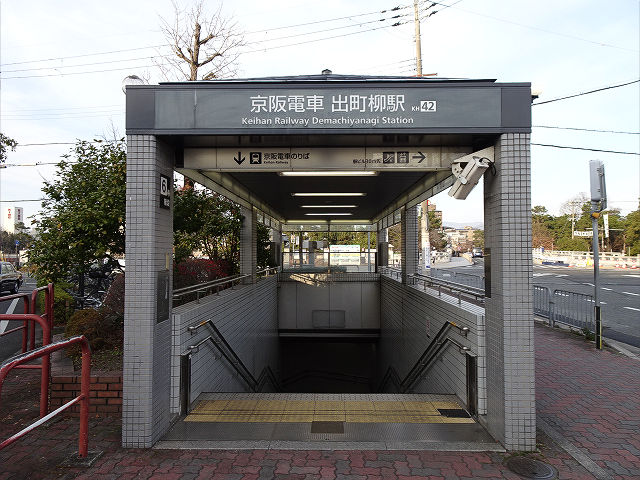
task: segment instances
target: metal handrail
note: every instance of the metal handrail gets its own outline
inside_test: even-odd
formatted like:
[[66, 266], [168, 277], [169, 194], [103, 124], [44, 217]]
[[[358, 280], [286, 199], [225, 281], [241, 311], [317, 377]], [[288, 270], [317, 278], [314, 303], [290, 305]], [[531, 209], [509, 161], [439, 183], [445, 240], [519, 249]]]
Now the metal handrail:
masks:
[[[196, 295], [196, 303], [199, 303], [200, 299], [201, 293], [206, 292], [213, 288], [219, 287], [230, 283], [233, 289], [233, 284], [241, 280], [252, 277], [252, 274], [244, 274], [242, 275], [234, 275], [215, 280], [177, 289], [173, 291], [173, 299], [176, 300], [183, 296], [195, 293]], [[256, 272], [255, 276], [269, 276], [271, 272], [278, 273], [278, 267], [270, 267]]]
[[199, 303], [201, 293], [216, 287], [231, 283], [232, 288], [234, 283], [247, 278], [252, 276], [247, 274], [244, 275], [237, 275], [226, 277], [221, 279], [215, 280], [177, 289], [173, 291], [173, 299], [176, 300], [182, 296], [195, 293], [197, 295], [196, 299], [196, 303]]
[[265, 277], [269, 276], [271, 271], [273, 271], [274, 274], [277, 274], [279, 271], [279, 267], [269, 267], [262, 270], [256, 272], [256, 274], [257, 276], [263, 274], [264, 274]]
[[458, 304], [461, 304], [463, 295], [470, 297], [480, 305], [484, 304], [485, 293], [484, 289], [473, 287], [458, 283], [440, 279], [436, 279], [422, 274], [413, 274], [408, 276], [423, 283], [423, 287], [426, 291], [427, 286], [432, 287], [437, 287], [439, 297], [442, 293], [442, 288], [447, 289], [452, 294], [457, 293]]
[[79, 457], [86, 457], [88, 453], [88, 423], [90, 396], [90, 380], [91, 354], [88, 340], [83, 336], [78, 336], [43, 346], [35, 350], [12, 357], [0, 365], [0, 392], [5, 378], [12, 369], [20, 366], [25, 363], [41, 357], [47, 358], [52, 353], [80, 342], [82, 351], [81, 388], [81, 392], [79, 396], [66, 403], [54, 411], [42, 417], [37, 421], [0, 443], [0, 450], [8, 446], [23, 436], [75, 404], [80, 402]]
[[273, 372], [269, 366], [264, 367], [258, 379], [256, 379], [221, 333], [212, 320], [209, 319], [188, 327], [188, 331], [193, 334], [201, 327], [208, 324], [214, 334], [208, 336], [194, 345], [188, 347], [189, 353], [196, 353], [203, 344], [209, 341], [214, 345], [250, 387], [255, 392], [259, 392], [265, 380], [269, 379], [277, 390], [281, 390], [280, 386]]
[[412, 387], [416, 380], [424, 374], [431, 366], [433, 362], [440, 352], [449, 342], [459, 348], [460, 353], [466, 352], [470, 352], [470, 348], [448, 337], [440, 339], [451, 327], [457, 328], [462, 335], [466, 337], [469, 331], [469, 327], [462, 327], [451, 321], [447, 321], [440, 329], [404, 378], [402, 380], [393, 366], [389, 366], [379, 386], [378, 391], [382, 391], [388, 381], [391, 379], [401, 393], [405, 393]]

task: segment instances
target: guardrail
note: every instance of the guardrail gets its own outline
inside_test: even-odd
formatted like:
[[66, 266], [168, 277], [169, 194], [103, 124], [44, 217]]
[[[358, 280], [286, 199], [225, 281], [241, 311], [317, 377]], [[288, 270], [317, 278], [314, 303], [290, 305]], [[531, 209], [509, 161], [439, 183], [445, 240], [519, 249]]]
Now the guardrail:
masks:
[[538, 286], [534, 286], [534, 313], [540, 316], [548, 318], [550, 326], [554, 326], [558, 323], [595, 332], [595, 323], [594, 300], [592, 295], [579, 293], [558, 289], [551, 290], [547, 287]]
[[[49, 344], [28, 352], [20, 354], [5, 361], [0, 367], [0, 395], [4, 380], [10, 371], [15, 368], [24, 367], [27, 362], [43, 357], [43, 363], [51, 353], [79, 343], [82, 351], [81, 388], [81, 392], [79, 396], [66, 403], [54, 411], [42, 417], [38, 420], [0, 443], [0, 451], [36, 428], [75, 404], [80, 402], [80, 423], [78, 448], [80, 457], [86, 457], [88, 453], [88, 423], [90, 396], [89, 397], [90, 383], [91, 355], [88, 340], [83, 336], [72, 337], [72, 338]], [[41, 411], [43, 400], [41, 396]], [[48, 371], [46, 380], [48, 384]], [[45, 397], [45, 410], [47, 400]], [[43, 378], [45, 370], [43, 367]]]
[[[533, 259], [542, 262], [562, 262], [572, 266], [587, 267], [593, 265], [593, 252], [581, 251], [558, 251], [552, 250], [532, 249]], [[616, 252], [600, 252], [599, 257], [600, 266], [637, 269], [640, 268], [640, 255], [631, 256]]]

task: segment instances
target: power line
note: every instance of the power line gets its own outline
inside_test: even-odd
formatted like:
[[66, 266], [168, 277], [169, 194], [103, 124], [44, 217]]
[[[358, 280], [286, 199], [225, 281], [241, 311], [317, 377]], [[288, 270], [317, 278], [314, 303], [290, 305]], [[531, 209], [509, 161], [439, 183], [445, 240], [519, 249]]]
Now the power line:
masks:
[[154, 56], [149, 56], [125, 59], [111, 60], [104, 61], [98, 62], [93, 62], [81, 64], [67, 65], [62, 65], [42, 67], [38, 67], [23, 69], [8, 70], [4, 70], [3, 73], [11, 73], [31, 71], [46, 70], [68, 68], [83, 67], [87, 66], [100, 65], [112, 63], [116, 63], [136, 61], [145, 60], [151, 60], [155, 58], [164, 58], [172, 56], [170, 55], [152, 55]]
[[532, 106], [534, 106], [553, 102], [567, 99], [585, 95], [602, 91], [621, 87], [629, 85], [640, 82], [640, 78], [636, 80], [616, 85], [614, 85], [600, 88], [589, 91], [557, 98], [544, 101], [540, 102], [532, 103]]
[[0, 203], [15, 203], [34, 202], [38, 202], [46, 200], [43, 198], [40, 199], [28, 199], [8, 200], [0, 200]]
[[609, 150], [599, 149], [595, 149], [582, 147], [564, 146], [550, 144], [546, 144], [534, 143], [532, 141], [531, 145], [564, 149], [570, 149], [577, 150], [598, 152], [619, 154], [630, 155], [640, 155], [640, 153], [636, 152], [626, 152]]
[[397, 15], [387, 18], [383, 18], [355, 24], [347, 25], [326, 29], [289, 35], [280, 37], [263, 39], [254, 42], [250, 42], [246, 45], [254, 45], [259, 44], [263, 42], [268, 42], [280, 40], [290, 38], [313, 35], [318, 33], [322, 33], [350, 28], [361, 27], [359, 26], [390, 20], [397, 19], [408, 15]]
[[[30, 112], [37, 111], [44, 112], [58, 110], [82, 110], [90, 108], [115, 108], [120, 107], [123, 105], [116, 104], [112, 105], [87, 106], [77, 107], [53, 107], [47, 108], [27, 109], [23, 109], [13, 110], [13, 112]], [[11, 115], [11, 110], [5, 115]]]
[[568, 130], [583, 131], [601, 133], [625, 134], [636, 135], [640, 135], [640, 132], [617, 131], [609, 130], [592, 129], [572, 127], [547, 126], [544, 125], [534, 125], [533, 128], [540, 128], [555, 129]]
[[69, 115], [49, 116], [41, 117], [37, 116], [16, 118], [10, 117], [3, 117], [4, 120], [17, 121], [30, 121], [53, 120], [78, 119], [87, 118], [112, 117], [112, 116], [125, 115], [125, 111], [112, 111], [114, 112], [97, 113], [91, 114], [91, 112], [84, 114], [80, 113], [76, 115]]
[[[396, 23], [354, 32], [298, 42], [244, 51], [240, 54], [245, 54], [261, 52], [311, 43], [350, 36], [403, 25], [410, 22], [396, 22]], [[0, 80], [19, 79], [35, 78], [54, 77], [60, 76], [61, 77], [74, 75], [100, 73], [137, 69], [158, 67], [156, 65], [136, 65], [121, 68], [97, 70], [80, 72], [74, 72], [38, 75], [31, 75], [0, 77]]]
[[410, 22], [397, 22], [393, 24], [377, 27], [360, 31], [326, 37], [299, 42], [294, 43], [275, 46], [271, 47], [261, 48], [252, 50], [248, 50], [241, 53], [243, 54], [261, 52], [282, 48], [301, 45], [311, 43], [327, 40], [355, 35], [374, 31], [398, 26], [403, 25]]
[[58, 118], [68, 116], [68, 117], [81, 116], [88, 114], [101, 114], [124, 113], [124, 108], [120, 105], [118, 109], [98, 110], [76, 111], [45, 112], [27, 113], [18, 113], [2, 115], [2, 118], [15, 119], [20, 119], [25, 117], [30, 118], [38, 117], [41, 118]]
[[2, 64], [0, 66], [5, 67], [5, 66], [44, 62], [86, 57], [104, 55], [134, 51], [149, 49], [154, 48], [158, 48], [166, 46], [171, 46], [168, 44], [160, 44], [162, 45], [157, 45], [125, 49], [115, 50], [104, 52], [91, 53], [62, 57], [57, 57], [44, 59], [23, 61], [18, 62], [14, 62]]
[[[29, 60], [16, 62], [12, 62], [0, 64], [0, 66], [4, 67], [12, 65], [20, 65], [32, 63], [48, 62], [95, 56], [105, 55], [150, 49], [155, 49], [172, 45], [164, 44], [154, 45], [101, 52], [82, 54], [60, 57], [45, 58], [34, 60]], [[359, 17], [368, 15], [389, 13], [409, 8], [409, 6], [405, 5], [403, 6], [397, 6], [390, 9], [357, 14], [303, 23], [278, 27], [270, 29], [252, 32], [248, 32], [247, 35], [259, 33], [265, 33], [279, 30], [335, 21]], [[108, 62], [99, 62], [102, 63], [110, 63]]]
[[63, 77], [67, 76], [85, 74], [100, 73], [117, 71], [156, 67], [158, 65], [146, 65], [134, 66], [136, 65], [126, 67], [111, 69], [97, 70], [80, 72], [58, 73], [54, 74], [36, 75], [15, 76], [11, 77], [0, 77], [1, 80], [16, 79], [38, 78], [49, 77]]
[[272, 29], [250, 32], [245, 33], [249, 35], [260, 33], [266, 33], [272, 31], [311, 25], [315, 24], [331, 22], [341, 20], [350, 19], [358, 17], [376, 14], [382, 14], [394, 12], [405, 9], [411, 7], [408, 5], [403, 6], [397, 6], [393, 8], [387, 10], [377, 11], [346, 16], [333, 18], [298, 24], [278, 27]]
[[[498, 21], [515, 25], [525, 28], [541, 31], [547, 33], [577, 40], [601, 46], [623, 50], [638, 53], [638, 50], [618, 46], [595, 41], [572, 35], [564, 33], [524, 24], [502, 18], [464, 9], [457, 7], [460, 11], [483, 17], [492, 19]], [[431, 2], [443, 6], [454, 6], [452, 5], [448, 5], [435, 1]]]

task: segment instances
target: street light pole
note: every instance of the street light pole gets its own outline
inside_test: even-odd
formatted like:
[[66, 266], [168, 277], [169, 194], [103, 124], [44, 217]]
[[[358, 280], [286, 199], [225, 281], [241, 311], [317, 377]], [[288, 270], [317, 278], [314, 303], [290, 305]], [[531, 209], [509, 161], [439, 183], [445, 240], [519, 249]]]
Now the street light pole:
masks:
[[598, 220], [601, 215], [601, 212], [607, 208], [606, 188], [604, 166], [602, 161], [594, 160], [590, 160], [590, 167], [591, 207], [592, 229], [592, 238], [594, 261], [594, 297], [595, 333], [596, 349], [602, 349], [602, 330], [601, 307], [599, 301], [599, 249]]

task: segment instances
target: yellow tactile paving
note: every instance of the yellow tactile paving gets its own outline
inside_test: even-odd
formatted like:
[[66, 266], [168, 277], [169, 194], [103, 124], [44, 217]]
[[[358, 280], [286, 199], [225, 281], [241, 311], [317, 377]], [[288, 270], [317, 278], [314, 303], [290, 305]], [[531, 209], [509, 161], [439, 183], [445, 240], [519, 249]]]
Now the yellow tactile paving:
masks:
[[227, 400], [204, 400], [199, 402], [185, 421], [202, 422], [236, 422], [303, 423], [315, 421], [339, 421], [357, 423], [475, 423], [472, 418], [452, 418], [441, 416], [437, 408], [461, 408], [458, 403], [451, 401], [381, 400], [310, 400], [232, 399]]

